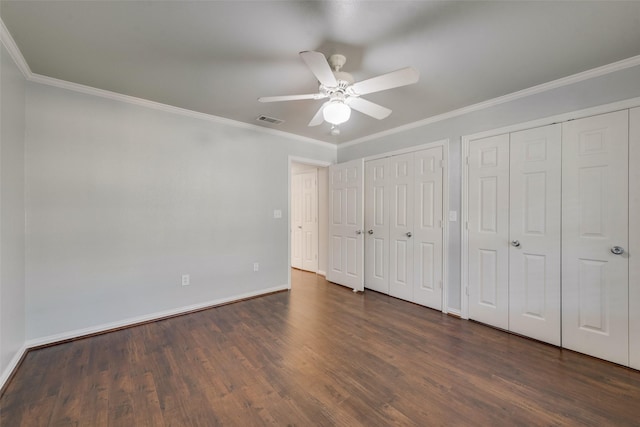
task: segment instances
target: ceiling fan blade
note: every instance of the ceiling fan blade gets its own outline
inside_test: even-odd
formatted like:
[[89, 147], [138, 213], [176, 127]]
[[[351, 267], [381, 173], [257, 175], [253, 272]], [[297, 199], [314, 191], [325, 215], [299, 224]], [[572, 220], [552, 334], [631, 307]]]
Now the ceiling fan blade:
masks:
[[325, 98], [327, 96], [320, 93], [314, 94], [290, 95], [280, 96], [276, 96], [262, 97], [258, 98], [258, 101], [263, 103], [270, 102], [289, 101], [296, 100], [319, 99]]
[[334, 87], [338, 85], [334, 75], [325, 57], [322, 53], [311, 51], [304, 51], [299, 53], [303, 60], [321, 84], [330, 87]]
[[398, 70], [382, 75], [353, 84], [351, 87], [356, 94], [361, 95], [382, 91], [389, 89], [411, 84], [416, 83], [419, 78], [419, 73], [414, 67], [408, 67]]
[[356, 97], [349, 97], [346, 103], [353, 109], [377, 119], [381, 120], [387, 117], [391, 114], [392, 110], [379, 105], [362, 98]]
[[311, 120], [308, 125], [310, 127], [317, 126], [323, 123], [324, 121], [323, 111], [324, 107], [330, 102], [325, 102], [320, 108]]

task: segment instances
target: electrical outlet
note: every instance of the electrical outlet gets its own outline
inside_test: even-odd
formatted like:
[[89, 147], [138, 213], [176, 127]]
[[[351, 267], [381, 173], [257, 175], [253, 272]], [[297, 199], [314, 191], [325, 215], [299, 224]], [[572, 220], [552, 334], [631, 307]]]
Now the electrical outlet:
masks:
[[190, 284], [190, 278], [189, 274], [183, 274], [182, 277], [182, 286], [189, 286]]
[[259, 271], [259, 263], [255, 262], [253, 265], [253, 271], [255, 272]]

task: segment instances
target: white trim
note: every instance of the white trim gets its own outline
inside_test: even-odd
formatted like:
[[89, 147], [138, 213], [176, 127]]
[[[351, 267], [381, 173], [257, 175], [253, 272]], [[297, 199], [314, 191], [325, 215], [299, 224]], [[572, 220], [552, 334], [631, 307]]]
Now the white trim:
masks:
[[461, 303], [460, 317], [463, 319], [468, 319], [468, 307], [469, 303], [468, 292], [468, 268], [464, 268], [468, 263], [468, 208], [467, 204], [468, 184], [468, 165], [466, 159], [468, 158], [470, 137], [463, 136], [461, 140], [461, 211], [460, 220], [461, 218], [461, 245], [460, 268], [460, 280]]
[[0, 376], [0, 390], [6, 385], [6, 383], [13, 373], [17, 368], [20, 361], [24, 356], [28, 349], [28, 347], [25, 343], [16, 353]]
[[[288, 271], [287, 270], [288, 278], [288, 289], [291, 289], [291, 244], [291, 187], [292, 165], [293, 162], [305, 164], [320, 167], [328, 167], [333, 163], [331, 162], [295, 156], [289, 155], [288, 158], [287, 185], [287, 223], [288, 229], [287, 233], [288, 243], [287, 261]], [[318, 234], [318, 246], [319, 244], [319, 232]], [[319, 182], [317, 188], [319, 191]], [[326, 273], [322, 274], [326, 277]]]
[[459, 116], [484, 109], [492, 107], [526, 97], [583, 81], [640, 65], [640, 55], [582, 72], [535, 86], [475, 104], [434, 116], [421, 120], [352, 140], [344, 143], [339, 144], [339, 148], [346, 148], [355, 145], [401, 132]]
[[449, 248], [449, 227], [450, 223], [448, 214], [449, 210], [449, 153], [450, 139], [442, 140], [443, 154], [443, 159], [442, 192], [443, 197], [442, 202], [442, 216], [443, 236], [442, 259], [442, 312], [447, 313], [451, 312], [448, 306], [449, 276], [448, 272], [449, 262], [448, 252]]
[[140, 316], [80, 329], [74, 330], [39, 338], [31, 339], [26, 342], [26, 347], [31, 348], [39, 346], [53, 344], [58, 342], [82, 337], [119, 328], [134, 326], [141, 323], [159, 320], [167, 317], [185, 314], [197, 310], [212, 308], [224, 304], [236, 302], [245, 299], [259, 296], [288, 289], [287, 284], [259, 290], [224, 298], [162, 311]]
[[336, 144], [305, 137], [275, 129], [260, 126], [217, 116], [210, 114], [198, 112], [157, 102], [96, 88], [49, 77], [37, 74], [32, 74], [30, 81], [59, 88], [131, 104], [194, 118], [230, 126], [243, 129], [248, 129], [307, 143], [337, 150]]
[[16, 65], [27, 80], [30, 79], [33, 74], [29, 66], [18, 47], [10, 33], [1, 18], [0, 20], [0, 41], [5, 47]]
[[318, 270], [317, 275], [320, 275], [325, 277], [326, 279], [326, 272], [322, 270]]

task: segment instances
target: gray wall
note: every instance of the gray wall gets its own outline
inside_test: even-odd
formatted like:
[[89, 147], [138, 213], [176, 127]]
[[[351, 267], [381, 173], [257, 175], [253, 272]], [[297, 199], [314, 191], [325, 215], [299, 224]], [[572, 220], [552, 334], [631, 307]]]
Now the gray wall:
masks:
[[[26, 180], [27, 339], [37, 339], [223, 298], [227, 298], [287, 284], [288, 219], [287, 214], [288, 155], [334, 162], [336, 149], [160, 111], [29, 82], [27, 89]], [[191, 274], [191, 285], [183, 288], [180, 282], [181, 274]], [[282, 209], [283, 219], [273, 219], [273, 209]], [[260, 262], [260, 272], [253, 272], [253, 262]]]
[[5, 378], [10, 363], [25, 343], [25, 272], [24, 248], [25, 240], [24, 205], [24, 141], [25, 119], [25, 80], [4, 47], [0, 45], [0, 201], [0, 377]]
[[[606, 75], [523, 98], [460, 116], [346, 147], [338, 147], [338, 161], [341, 162], [450, 138], [450, 210], [456, 210], [460, 219], [461, 176], [460, 153], [462, 136], [538, 119], [631, 98], [640, 97], [640, 67], [634, 67]], [[449, 292], [448, 297], [450, 307], [458, 310], [461, 306], [460, 261], [460, 251], [461, 221], [449, 225]]]

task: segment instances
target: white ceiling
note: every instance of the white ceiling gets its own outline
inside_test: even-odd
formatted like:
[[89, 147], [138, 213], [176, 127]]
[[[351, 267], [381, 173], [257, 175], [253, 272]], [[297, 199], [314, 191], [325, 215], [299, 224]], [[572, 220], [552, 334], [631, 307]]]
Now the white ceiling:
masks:
[[[640, 2], [514, 2], [346, 1], [11, 1], [0, 1], [0, 15], [34, 73], [252, 124], [262, 114], [286, 120], [281, 126], [266, 126], [307, 137], [336, 143], [353, 140], [640, 54]], [[297, 54], [304, 50], [318, 50], [326, 55], [341, 53], [348, 57], [344, 68], [358, 81], [411, 65], [420, 71], [420, 83], [364, 97], [393, 110], [392, 116], [380, 121], [355, 112], [338, 137], [330, 136], [328, 123], [311, 129], [307, 124], [323, 101], [311, 100], [264, 104], [256, 102], [259, 96], [311, 93], [317, 91], [316, 80]]]

